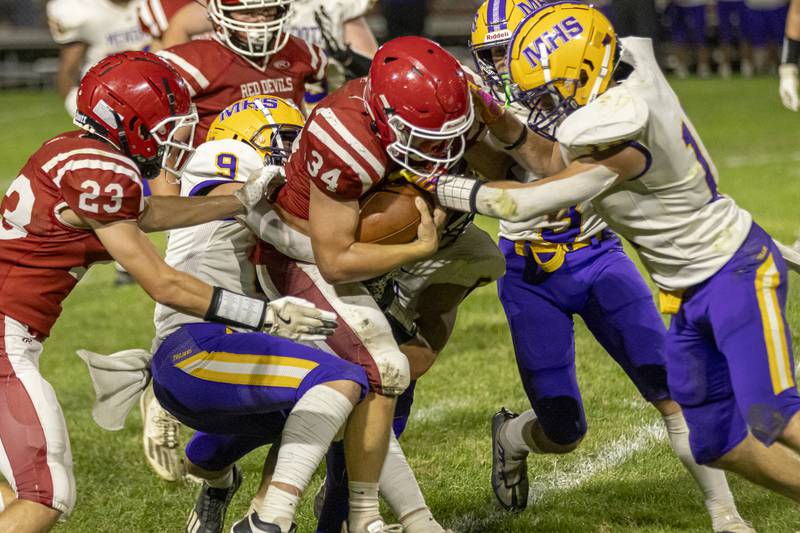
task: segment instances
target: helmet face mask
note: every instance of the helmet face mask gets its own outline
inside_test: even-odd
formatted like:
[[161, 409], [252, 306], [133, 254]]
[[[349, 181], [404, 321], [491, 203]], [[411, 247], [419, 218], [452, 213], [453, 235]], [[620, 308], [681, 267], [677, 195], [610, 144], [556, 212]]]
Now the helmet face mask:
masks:
[[194, 149], [193, 142], [195, 130], [199, 120], [194, 104], [192, 104], [189, 114], [165, 118], [150, 130], [150, 134], [160, 146], [156, 158], [159, 162], [159, 166], [176, 177], [179, 177], [189, 158]]
[[208, 4], [208, 12], [217, 37], [225, 46], [260, 66], [265, 66], [268, 57], [284, 47], [290, 35], [282, 30], [293, 14], [293, 0], [210, 0]]
[[302, 126], [291, 124], [277, 124], [275, 125], [263, 125], [249, 140], [249, 144], [251, 145], [264, 156], [264, 160], [266, 164], [283, 166], [288, 159], [292, 152], [293, 145], [302, 130]]
[[441, 130], [428, 130], [416, 127], [398, 115], [390, 112], [388, 118], [388, 124], [393, 134], [394, 139], [386, 146], [386, 150], [391, 159], [404, 168], [421, 177], [429, 177], [443, 172], [461, 159], [466, 147], [465, 135], [470, 128], [474, 119], [472, 106], [470, 103], [468, 115], [457, 119], [443, 125]]
[[557, 82], [552, 82], [534, 90], [519, 94], [518, 100], [530, 110], [528, 121], [528, 126], [534, 131], [549, 140], [556, 141], [556, 130], [566, 117], [579, 107], [574, 97], [578, 84], [569, 79], [566, 83], [560, 82], [568, 93], [567, 97], [556, 86]]

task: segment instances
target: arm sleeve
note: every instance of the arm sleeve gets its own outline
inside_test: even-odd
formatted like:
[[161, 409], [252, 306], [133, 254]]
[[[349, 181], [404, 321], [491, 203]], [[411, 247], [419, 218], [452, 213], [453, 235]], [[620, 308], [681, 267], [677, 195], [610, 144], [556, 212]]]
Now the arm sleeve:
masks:
[[96, 160], [77, 160], [69, 161], [63, 168], [64, 173], [60, 182], [62, 194], [68, 206], [80, 216], [102, 222], [111, 222], [121, 220], [136, 220], [144, 208], [144, 199], [142, 191], [141, 176], [126, 165]]

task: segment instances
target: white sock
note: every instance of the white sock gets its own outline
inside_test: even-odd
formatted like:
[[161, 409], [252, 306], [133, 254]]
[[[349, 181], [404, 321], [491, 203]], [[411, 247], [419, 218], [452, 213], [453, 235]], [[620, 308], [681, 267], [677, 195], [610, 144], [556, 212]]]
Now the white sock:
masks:
[[738, 512], [727, 482], [724, 472], [721, 470], [700, 465], [696, 463], [692, 455], [689, 442], [689, 430], [682, 412], [663, 417], [671, 445], [675, 453], [703, 492], [706, 507], [713, 520], [727, 516], [738, 516]]
[[221, 476], [217, 478], [209, 479], [204, 480], [206, 484], [213, 488], [222, 489], [228, 488], [232, 486], [234, 478], [233, 475], [233, 469], [229, 469], [226, 473]]
[[503, 427], [499, 436], [506, 451], [511, 454], [511, 458], [521, 460], [529, 453], [541, 453], [533, 440], [532, 428], [537, 419], [532, 409], [522, 413], [517, 417], [507, 422]]
[[348, 481], [349, 493], [349, 509], [348, 523], [350, 531], [359, 531], [372, 522], [381, 519], [378, 495], [378, 483]]
[[[332, 440], [349, 416], [353, 406], [349, 399], [337, 391], [325, 385], [317, 385], [308, 390], [295, 405], [286, 421], [281, 438], [281, 445], [271, 483], [282, 483], [296, 488], [301, 493], [305, 490], [311, 478], [327, 451]], [[262, 514], [267, 509], [275, 509], [275, 503], [269, 500], [273, 486], [270, 486], [262, 504], [258, 508], [258, 513], [262, 520], [267, 520]], [[294, 517], [294, 506], [290, 516]], [[289, 500], [282, 498], [283, 503]]]
[[260, 519], [266, 522], [278, 525], [282, 531], [288, 531], [293, 523], [297, 506], [300, 500], [300, 497], [285, 491], [270, 484], [267, 490], [266, 495], [263, 501], [256, 511]]
[[381, 473], [379, 481], [380, 492], [397, 517], [403, 517], [414, 511], [428, 508], [413, 472], [395, 435], [392, 432], [386, 458]]

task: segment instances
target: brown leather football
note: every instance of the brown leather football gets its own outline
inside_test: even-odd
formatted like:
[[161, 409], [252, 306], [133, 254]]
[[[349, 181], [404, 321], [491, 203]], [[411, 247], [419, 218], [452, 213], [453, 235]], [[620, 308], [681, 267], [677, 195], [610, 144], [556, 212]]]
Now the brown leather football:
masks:
[[408, 243], [416, 239], [420, 216], [415, 204], [415, 198], [421, 196], [432, 210], [432, 203], [427, 193], [408, 183], [400, 182], [393, 182], [369, 192], [360, 201], [360, 217], [358, 226], [356, 230], [356, 241], [364, 243], [387, 244], [403, 244]]

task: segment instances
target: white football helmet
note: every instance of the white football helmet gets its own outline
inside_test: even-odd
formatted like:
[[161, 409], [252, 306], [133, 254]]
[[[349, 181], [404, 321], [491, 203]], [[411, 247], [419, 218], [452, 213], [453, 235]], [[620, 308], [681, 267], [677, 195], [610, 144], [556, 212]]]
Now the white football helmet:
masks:
[[259, 63], [285, 46], [290, 34], [284, 31], [284, 27], [292, 17], [294, 0], [208, 0], [208, 13], [218, 39], [227, 47], [250, 60]]

